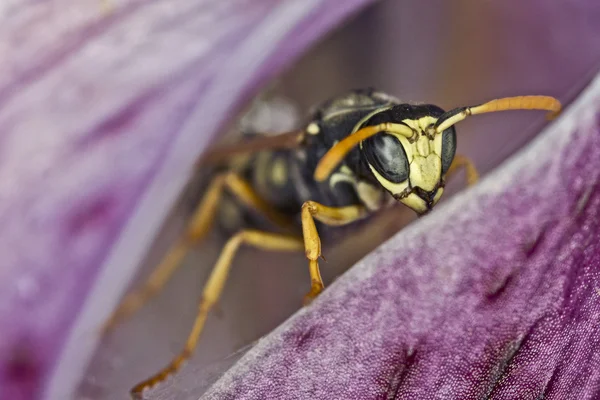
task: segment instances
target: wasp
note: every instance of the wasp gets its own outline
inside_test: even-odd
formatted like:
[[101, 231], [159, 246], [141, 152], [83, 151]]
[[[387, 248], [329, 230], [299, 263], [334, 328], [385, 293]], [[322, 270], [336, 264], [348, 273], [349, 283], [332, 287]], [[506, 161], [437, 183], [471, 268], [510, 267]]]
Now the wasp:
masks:
[[436, 105], [403, 103], [391, 95], [372, 89], [352, 91], [329, 100], [316, 107], [303, 129], [272, 136], [258, 135], [229, 146], [216, 149], [205, 156], [202, 162], [219, 166], [187, 226], [187, 230], [173, 246], [142, 287], [127, 295], [108, 323], [109, 327], [133, 313], [160, 290], [178, 266], [190, 248], [204, 238], [214, 224], [218, 223], [231, 233], [204, 287], [195, 322], [183, 350], [164, 368], [155, 375], [135, 386], [131, 392], [134, 397], [176, 372], [194, 351], [208, 315], [221, 295], [235, 255], [241, 245], [245, 245], [268, 251], [293, 252], [304, 251], [308, 260], [310, 287], [304, 301], [309, 302], [325, 290], [318, 265], [322, 250], [319, 232], [323, 227], [348, 225], [368, 218], [380, 210], [400, 202], [421, 215], [428, 213], [440, 201], [447, 178], [460, 168], [465, 168], [468, 184], [474, 184], [478, 177], [477, 170], [468, 158], [456, 154], [457, 138], [454, 125], [472, 115], [508, 110], [548, 110], [555, 116], [562, 106], [555, 98], [544, 96], [525, 96], [496, 99], [483, 104], [446, 111]]

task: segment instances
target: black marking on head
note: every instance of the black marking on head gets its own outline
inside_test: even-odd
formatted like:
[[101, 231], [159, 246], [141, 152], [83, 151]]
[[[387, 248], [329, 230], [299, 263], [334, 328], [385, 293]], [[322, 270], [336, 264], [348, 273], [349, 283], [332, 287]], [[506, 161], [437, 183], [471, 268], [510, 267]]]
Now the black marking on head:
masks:
[[437, 195], [438, 190], [444, 186], [442, 182], [439, 182], [432, 191], [427, 191], [418, 186], [411, 189], [411, 192], [414, 193], [424, 201], [426, 205], [427, 209], [422, 214], [426, 213], [433, 209], [434, 205], [435, 196]]
[[409, 175], [409, 163], [403, 146], [399, 139], [392, 135], [383, 133], [376, 135], [364, 141], [362, 145], [362, 150], [369, 164], [385, 179], [394, 183], [400, 183], [408, 179]]
[[376, 125], [383, 123], [395, 123], [402, 124], [402, 120], [417, 120], [424, 117], [430, 116], [436, 118], [444, 114], [444, 110], [434, 105], [428, 104], [419, 105], [403, 104], [399, 104], [387, 110], [382, 111], [375, 114], [363, 123], [361, 127]]
[[414, 188], [412, 188], [409, 184], [409, 186], [405, 188], [402, 192], [397, 194], [393, 194], [394, 199], [398, 201], [400, 201], [408, 196], [413, 192]]
[[441, 163], [442, 161], [442, 174], [446, 173], [450, 167], [455, 156], [457, 143], [456, 138], [456, 132], [453, 126], [443, 131], [442, 136]]
[[389, 109], [396, 123], [405, 119], [416, 120], [429, 116], [437, 118], [444, 114], [444, 110], [437, 106], [430, 104], [415, 105], [407, 104], [401, 104]]
[[431, 191], [427, 191], [418, 186], [412, 189], [412, 191], [419, 197], [424, 200], [430, 210], [433, 206], [433, 203], [438, 187], [436, 187]]

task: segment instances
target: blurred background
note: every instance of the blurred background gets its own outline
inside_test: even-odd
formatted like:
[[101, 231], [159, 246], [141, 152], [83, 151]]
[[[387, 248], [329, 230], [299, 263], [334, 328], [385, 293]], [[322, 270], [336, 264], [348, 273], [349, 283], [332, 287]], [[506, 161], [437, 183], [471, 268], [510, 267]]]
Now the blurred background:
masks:
[[[378, 2], [323, 40], [269, 87], [269, 95], [282, 97], [296, 104], [298, 116], [304, 119], [307, 109], [324, 100], [353, 88], [372, 86], [410, 102], [430, 102], [445, 109], [478, 103], [502, 96], [537, 94], [557, 96], [566, 105], [582, 90], [600, 66], [600, 40], [593, 32], [594, 15], [574, 2], [563, 1], [564, 6], [547, 6], [545, 0], [496, 2], [465, 0], [389, 0]], [[307, 265], [303, 255], [267, 254], [244, 248], [239, 254], [217, 311], [210, 317], [196, 353], [180, 374], [146, 395], [150, 399], [195, 399], [257, 340], [271, 331], [300, 308], [303, 296], [309, 288]], [[195, 316], [200, 292], [223, 242], [216, 234], [192, 253], [161, 295], [105, 339], [94, 360], [80, 389], [79, 399], [125, 399], [131, 385], [160, 369], [181, 349]], [[468, 155], [484, 175], [533, 138], [547, 122], [541, 112], [512, 112], [471, 118], [458, 126], [458, 153]], [[323, 241], [323, 252], [328, 261], [321, 267], [327, 285], [354, 263], [404, 226], [417, 219], [412, 212], [401, 206], [375, 218], [371, 224], [340, 240]], [[182, 228], [191, 210], [190, 200], [196, 197], [197, 188], [192, 184], [160, 234], [140, 273], [140, 280], [147, 275]], [[458, 176], [451, 181], [441, 204], [464, 186], [463, 176]], [[288, 109], [272, 114], [273, 124], [289, 123], [296, 115]]]

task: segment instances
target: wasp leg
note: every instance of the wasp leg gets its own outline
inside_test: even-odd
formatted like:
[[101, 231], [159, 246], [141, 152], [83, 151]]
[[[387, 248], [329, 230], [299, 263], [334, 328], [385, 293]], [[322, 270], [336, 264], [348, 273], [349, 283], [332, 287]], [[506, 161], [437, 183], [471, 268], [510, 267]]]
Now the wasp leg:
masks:
[[302, 238], [252, 230], [242, 230], [228, 240], [219, 257], [204, 288], [199, 304], [198, 312], [192, 329], [189, 335], [184, 348], [166, 367], [150, 378], [136, 385], [131, 391], [131, 395], [135, 398], [140, 396], [143, 390], [163, 381], [170, 375], [178, 371], [183, 362], [187, 360], [195, 349], [209, 312], [219, 299], [230, 270], [234, 256], [242, 244], [250, 245], [260, 249], [272, 251], [300, 251], [304, 248]]
[[337, 208], [329, 207], [313, 201], [308, 201], [303, 204], [301, 215], [303, 233], [306, 257], [309, 259], [309, 269], [311, 281], [311, 289], [305, 297], [305, 304], [311, 302], [324, 288], [319, 268], [318, 259], [321, 255], [321, 243], [314, 220], [315, 218], [320, 221], [328, 225], [337, 226], [348, 224], [364, 217], [367, 212], [365, 208], [361, 206], [350, 206]]
[[194, 213], [184, 236], [174, 244], [162, 261], [156, 268], [141, 288], [129, 293], [104, 327], [105, 332], [112, 329], [117, 323], [125, 319], [137, 311], [150, 299], [159, 293], [181, 263], [184, 257], [192, 246], [197, 245], [208, 233], [214, 222], [223, 190], [227, 190], [248, 207], [261, 213], [278, 226], [286, 228], [291, 225], [290, 219], [276, 212], [252, 190], [251, 186], [237, 175], [231, 172], [216, 176], [210, 184], [204, 197]]
[[447, 176], [449, 177], [453, 175], [457, 172], [459, 168], [464, 167], [466, 175], [467, 186], [471, 186], [475, 184], [479, 179], [479, 175], [477, 170], [474, 164], [470, 159], [466, 157], [461, 155], [456, 155], [452, 163], [447, 172]]

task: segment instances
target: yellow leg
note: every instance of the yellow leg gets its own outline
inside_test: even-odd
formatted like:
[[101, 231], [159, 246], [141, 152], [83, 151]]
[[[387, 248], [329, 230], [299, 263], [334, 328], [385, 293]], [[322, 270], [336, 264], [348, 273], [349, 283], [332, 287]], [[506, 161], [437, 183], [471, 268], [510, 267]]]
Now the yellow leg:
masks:
[[456, 173], [459, 168], [464, 168], [466, 175], [467, 186], [471, 186], [475, 184], [479, 179], [479, 175], [476, 168], [471, 160], [464, 156], [460, 155], [456, 155], [453, 161], [446, 174], [448, 178], [449, 177]]
[[131, 391], [133, 397], [139, 397], [143, 390], [163, 381], [170, 375], [179, 370], [183, 362], [189, 358], [196, 347], [200, 335], [203, 329], [208, 313], [220, 297], [231, 267], [232, 261], [241, 244], [246, 244], [263, 250], [278, 251], [301, 251], [303, 247], [302, 238], [251, 230], [243, 230], [228, 240], [221, 253], [204, 288], [200, 302], [197, 316], [184, 348], [169, 364], [155, 375], [135, 386]]
[[275, 225], [284, 229], [288, 229], [292, 227], [294, 221], [288, 216], [275, 211], [272, 206], [261, 198], [253, 189], [250, 184], [235, 174], [231, 173], [226, 176], [225, 184], [229, 192], [231, 193], [246, 206], [265, 216], [269, 221]]
[[137, 311], [150, 299], [160, 292], [180, 264], [191, 247], [198, 244], [209, 232], [214, 222], [223, 190], [227, 190], [248, 207], [254, 209], [263, 214], [276, 225], [286, 228], [291, 224], [288, 218], [271, 209], [269, 205], [254, 192], [249, 184], [232, 172], [216, 176], [209, 186], [200, 204], [196, 209], [188, 226], [187, 231], [171, 248], [162, 261], [155, 269], [142, 287], [127, 295], [105, 326], [105, 331], [110, 330], [117, 324]]
[[311, 289], [305, 297], [305, 303], [308, 303], [321, 293], [324, 287], [319, 268], [318, 259], [321, 255], [321, 243], [314, 220], [314, 218], [328, 225], [338, 226], [347, 224], [362, 218], [366, 215], [366, 209], [361, 206], [351, 206], [336, 208], [325, 206], [313, 201], [308, 201], [303, 204], [301, 214], [304, 243], [306, 256], [309, 261], [309, 269], [311, 281]]

